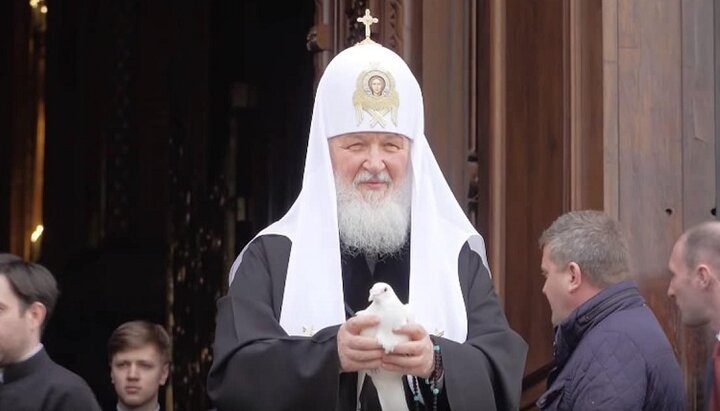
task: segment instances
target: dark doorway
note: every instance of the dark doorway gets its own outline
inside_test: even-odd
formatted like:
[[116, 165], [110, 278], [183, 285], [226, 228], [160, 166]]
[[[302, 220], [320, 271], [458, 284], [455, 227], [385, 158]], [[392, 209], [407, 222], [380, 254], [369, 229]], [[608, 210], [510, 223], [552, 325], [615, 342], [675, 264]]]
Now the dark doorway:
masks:
[[[117, 325], [130, 319], [145, 319], [169, 325], [174, 343], [172, 382], [174, 409], [208, 409], [204, 380], [210, 363], [216, 298], [223, 294], [231, 261], [254, 234], [286, 211], [299, 191], [313, 99], [313, 59], [305, 47], [305, 35], [313, 24], [314, 1], [279, 3], [257, 0], [189, 1], [48, 1], [47, 52], [47, 137], [43, 219], [45, 228], [40, 259], [56, 276], [63, 294], [43, 340], [53, 359], [87, 379], [104, 408], [111, 409], [115, 401], [105, 351], [106, 340]], [[11, 104], [2, 99], [0, 124], [8, 123]], [[0, 247], [8, 242], [7, 223], [1, 223]], [[7, 217], [9, 207], [2, 195], [0, 217]], [[11, 189], [5, 176], [0, 183], [0, 195]], [[2, 171], [9, 152], [0, 147]], [[2, 80], [3, 91], [10, 82]]]

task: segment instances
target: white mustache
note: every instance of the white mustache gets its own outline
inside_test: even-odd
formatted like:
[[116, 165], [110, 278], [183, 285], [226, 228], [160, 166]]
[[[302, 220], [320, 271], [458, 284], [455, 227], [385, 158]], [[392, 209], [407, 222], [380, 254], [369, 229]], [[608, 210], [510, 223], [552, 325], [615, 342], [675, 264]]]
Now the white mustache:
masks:
[[357, 185], [368, 182], [372, 181], [377, 182], [381, 182], [385, 183], [389, 185], [393, 182], [388, 172], [384, 170], [379, 173], [375, 174], [371, 173], [366, 170], [361, 170], [355, 177], [353, 181], [353, 185], [357, 186]]

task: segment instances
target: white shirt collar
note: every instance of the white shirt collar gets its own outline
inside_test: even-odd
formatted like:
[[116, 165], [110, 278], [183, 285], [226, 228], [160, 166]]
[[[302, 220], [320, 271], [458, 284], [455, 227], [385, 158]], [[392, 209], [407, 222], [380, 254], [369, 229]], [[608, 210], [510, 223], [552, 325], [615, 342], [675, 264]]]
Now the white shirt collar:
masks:
[[30, 351], [17, 362], [22, 362], [29, 359], [42, 350], [44, 344], [40, 343]]
[[[117, 411], [129, 411], [129, 409], [125, 407], [120, 403], [118, 402], [116, 406]], [[155, 409], [155, 411], [160, 411], [160, 407], [159, 403], [158, 403]]]

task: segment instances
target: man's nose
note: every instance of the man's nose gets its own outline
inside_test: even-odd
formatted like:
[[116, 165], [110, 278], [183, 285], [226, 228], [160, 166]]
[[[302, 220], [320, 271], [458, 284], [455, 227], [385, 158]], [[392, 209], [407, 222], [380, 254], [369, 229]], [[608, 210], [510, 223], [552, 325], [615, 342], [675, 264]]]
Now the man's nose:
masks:
[[543, 294], [547, 296], [546, 290], [547, 288], [547, 281], [544, 281], [543, 286], [541, 290]]
[[373, 174], [377, 174], [385, 168], [385, 163], [383, 155], [378, 147], [373, 146], [368, 150], [366, 159], [363, 165], [365, 169]]
[[131, 365], [128, 370], [128, 379], [138, 379], [139, 377], [139, 370], [137, 366], [135, 365]]

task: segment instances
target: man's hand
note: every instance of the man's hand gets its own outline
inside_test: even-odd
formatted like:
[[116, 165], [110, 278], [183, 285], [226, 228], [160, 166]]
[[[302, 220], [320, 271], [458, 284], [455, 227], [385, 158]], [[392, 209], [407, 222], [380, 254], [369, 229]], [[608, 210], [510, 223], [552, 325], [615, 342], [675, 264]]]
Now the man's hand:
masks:
[[434, 359], [433, 344], [424, 328], [418, 324], [409, 324], [393, 332], [405, 335], [409, 337], [410, 341], [398, 344], [391, 353], [383, 355], [381, 361], [381, 365], [382, 369], [423, 378], [429, 378], [434, 368]]
[[376, 338], [372, 337], [361, 336], [360, 334], [365, 328], [376, 326], [379, 322], [379, 317], [372, 315], [362, 315], [348, 319], [339, 329], [337, 335], [337, 346], [340, 363], [340, 372], [354, 372], [362, 370], [370, 370], [380, 368], [384, 351]]

